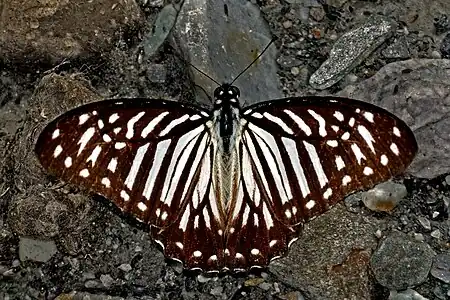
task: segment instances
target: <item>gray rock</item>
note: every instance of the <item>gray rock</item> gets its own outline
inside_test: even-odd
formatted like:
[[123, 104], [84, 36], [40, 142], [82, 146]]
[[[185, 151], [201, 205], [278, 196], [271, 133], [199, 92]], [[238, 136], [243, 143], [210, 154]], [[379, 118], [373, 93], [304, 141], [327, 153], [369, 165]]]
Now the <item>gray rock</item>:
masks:
[[[178, 20], [173, 33], [178, 37], [186, 59], [192, 64], [214, 79], [219, 83], [230, 82], [251, 63], [271, 39], [269, 28], [262, 18], [259, 8], [247, 0], [227, 1], [228, 15], [223, 9], [223, 2], [219, 0], [186, 0], [180, 12]], [[239, 78], [235, 83], [241, 90], [241, 102], [247, 105], [266, 100], [279, 98], [282, 96], [277, 75], [277, 66], [275, 62], [276, 46], [271, 46], [264, 55], [243, 74]], [[195, 84], [205, 89], [209, 96], [218, 85], [195, 70], [192, 70], [192, 77]], [[197, 102], [207, 105], [212, 103], [200, 89], [197, 95]]]
[[159, 48], [167, 38], [169, 34], [174, 26], [178, 15], [177, 9], [173, 4], [165, 5], [158, 15], [157, 19], [153, 25], [153, 30], [148, 33], [143, 39], [142, 43], [145, 55], [148, 57], [154, 55]]
[[125, 1], [119, 5], [115, 0], [76, 2], [69, 1], [62, 4], [58, 2], [48, 2], [44, 4], [31, 1], [10, 0], [1, 2], [2, 17], [0, 21], [0, 59], [11, 62], [16, 61], [28, 66], [32, 62], [38, 62], [58, 63], [65, 59], [74, 59], [90, 55], [94, 52], [108, 51], [114, 46], [118, 37], [117, 33], [122, 31], [129, 27], [139, 28], [143, 25], [144, 17], [135, 1]]
[[371, 257], [370, 264], [377, 281], [382, 285], [392, 290], [401, 290], [413, 287], [425, 281], [430, 270], [434, 256], [434, 252], [428, 244], [419, 242], [400, 232], [394, 232], [381, 242], [378, 248]]
[[419, 223], [425, 230], [430, 231], [431, 229], [431, 224], [430, 220], [422, 216], [417, 217], [417, 219]]
[[430, 233], [430, 234], [433, 238], [438, 239], [440, 239], [442, 236], [442, 234], [440, 230], [438, 229], [435, 230]]
[[21, 261], [29, 260], [39, 262], [46, 262], [51, 259], [53, 255], [57, 253], [57, 250], [55, 242], [51, 240], [47, 241], [34, 239], [23, 237], [21, 237], [19, 243], [19, 257]]
[[407, 290], [399, 292], [395, 291], [391, 291], [389, 296], [389, 300], [427, 300], [429, 299], [422, 296], [417, 292], [411, 289], [407, 289]]
[[109, 287], [113, 285], [114, 281], [114, 279], [108, 274], [103, 274], [100, 276], [100, 280], [104, 287], [108, 288]]
[[382, 51], [382, 55], [386, 58], [393, 59], [406, 59], [411, 57], [411, 55], [409, 51], [409, 46], [405, 36], [402, 36]]
[[439, 254], [434, 258], [433, 264], [430, 272], [432, 276], [446, 283], [446, 284], [450, 284], [450, 251], [449, 253], [445, 253]]
[[325, 89], [333, 85], [343, 78], [354, 68], [364, 61], [371, 52], [387, 40], [392, 34], [395, 27], [391, 19], [378, 16], [370, 19], [360, 27], [349, 32], [340, 37], [331, 50], [328, 60], [323, 63], [318, 70], [311, 75], [309, 83], [314, 89]]
[[[331, 210], [305, 225], [303, 233], [298, 241], [292, 245], [288, 254], [285, 258], [272, 262], [269, 267], [272, 273], [282, 279], [284, 283], [291, 285], [297, 289], [302, 290], [307, 299], [370, 299], [371, 289], [371, 282], [367, 270], [369, 263], [369, 251], [352, 251], [356, 249], [374, 249], [377, 241], [374, 235], [376, 224], [370, 222], [361, 214], [355, 214], [347, 211], [343, 205], [339, 204]], [[352, 282], [352, 288], [348, 289], [347, 282]], [[330, 266], [341, 266], [334, 269], [330, 269]]]
[[132, 270], [132, 266], [129, 264], [121, 264], [118, 268], [123, 271], [127, 273], [131, 271]]

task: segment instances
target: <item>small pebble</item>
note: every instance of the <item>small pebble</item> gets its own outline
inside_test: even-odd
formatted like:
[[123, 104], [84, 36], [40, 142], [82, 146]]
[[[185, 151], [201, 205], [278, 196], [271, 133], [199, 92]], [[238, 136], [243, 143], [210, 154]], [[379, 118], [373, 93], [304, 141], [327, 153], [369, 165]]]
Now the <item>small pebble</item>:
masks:
[[297, 75], [301, 72], [300, 71], [298, 67], [292, 67], [291, 69], [291, 73], [294, 75]]
[[292, 28], [292, 22], [290, 20], [286, 20], [288, 21], [283, 22], [283, 27], [286, 29], [290, 28], [291, 26]]
[[420, 215], [417, 219], [420, 224], [425, 230], [430, 231], [431, 229], [431, 225], [430, 221], [426, 218], [421, 216]]
[[129, 264], [121, 264], [118, 268], [123, 271], [127, 273], [131, 271], [132, 269], [131, 265]]
[[14, 261], [13, 259], [12, 266], [14, 268], [16, 268], [20, 266], [20, 260], [16, 259]]
[[100, 276], [100, 281], [102, 282], [103, 286], [107, 288], [111, 286], [113, 284], [114, 280], [109, 274], [104, 274]]
[[437, 229], [433, 231], [429, 234], [434, 238], [439, 239], [442, 237], [442, 234], [439, 229]]
[[445, 183], [446, 181], [447, 185], [450, 185], [450, 175], [447, 175], [445, 178]]

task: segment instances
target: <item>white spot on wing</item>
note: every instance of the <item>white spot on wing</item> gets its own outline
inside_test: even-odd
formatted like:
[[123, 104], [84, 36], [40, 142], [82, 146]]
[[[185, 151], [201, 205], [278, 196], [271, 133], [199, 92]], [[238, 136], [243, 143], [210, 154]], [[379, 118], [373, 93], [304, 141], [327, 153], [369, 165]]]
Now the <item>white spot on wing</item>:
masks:
[[143, 212], [147, 210], [147, 204], [146, 206], [143, 202], [139, 202], [137, 206], [139, 210], [141, 210]]
[[350, 137], [350, 133], [349, 132], [345, 132], [341, 137], [342, 140], [348, 140]]
[[374, 115], [370, 112], [364, 112], [363, 115], [369, 122], [373, 123], [374, 121]]
[[327, 141], [327, 145], [328, 145], [332, 147], [336, 147], [338, 146], [338, 142], [335, 140], [329, 140]]
[[139, 119], [146, 113], [144, 111], [140, 112], [131, 118], [127, 123], [127, 132], [125, 136], [128, 139], [130, 139], [134, 137], [134, 127], [135, 123], [139, 121]]
[[284, 111], [299, 127], [307, 136], [309, 136], [313, 133], [312, 132], [310, 128], [298, 115], [293, 112], [289, 110], [285, 109]]
[[329, 188], [324, 192], [323, 197], [324, 199], [328, 199], [332, 194], [332, 190], [333, 189]]
[[63, 149], [61, 145], [58, 145], [55, 149], [53, 155], [54, 158], [56, 158], [62, 153]]
[[325, 137], [327, 134], [325, 127], [326, 122], [325, 121], [321, 116], [314, 111], [310, 109], [308, 111], [314, 119], [316, 119], [319, 124], [319, 132], [320, 136]]
[[256, 112], [252, 114], [252, 118], [253, 117], [260, 119], [264, 117], [263, 116], [261, 113], [257, 112]]
[[112, 114], [109, 118], [109, 123], [111, 123], [111, 124], [118, 120], [119, 119], [119, 115], [116, 113]]
[[100, 118], [97, 123], [98, 123], [98, 125], [99, 129], [103, 129], [104, 125], [104, 123]]
[[307, 151], [318, 179], [321, 187], [323, 187], [328, 183], [328, 179], [325, 173], [324, 172], [321, 162], [316, 150], [315, 146], [305, 141], [303, 141], [303, 143]]
[[160, 132], [159, 136], [161, 137], [167, 134], [176, 126], [186, 121], [189, 117], [189, 115], [185, 114], [185, 115], [170, 122], [165, 129]]
[[289, 134], [293, 134], [293, 132], [291, 128], [287, 126], [285, 122], [281, 119], [266, 112], [262, 115], [264, 115], [264, 117], [278, 125], [287, 133]]
[[359, 165], [361, 165], [361, 161], [362, 159], [366, 160], [366, 158], [362, 152], [361, 151], [357, 144], [353, 143], [351, 146], [351, 150], [352, 149], [357, 160]]
[[344, 122], [344, 117], [342, 113], [338, 111], [335, 111], [333, 115], [337, 120], [342, 122], [343, 120]]
[[95, 128], [94, 127], [90, 127], [84, 132], [77, 144], [78, 145], [80, 145], [77, 156], [79, 156], [82, 152], [86, 146], [87, 144], [93, 136], [95, 132]]
[[182, 250], [184, 247], [184, 245], [180, 242], [176, 242], [175, 245]]
[[56, 139], [60, 134], [60, 130], [58, 129], [57, 129], [53, 132], [52, 137], [52, 139]]
[[288, 209], [286, 209], [285, 214], [285, 215], [287, 219], [291, 219], [292, 215], [291, 211]]
[[363, 171], [364, 175], [368, 176], [373, 174], [373, 169], [369, 167], [365, 167]]
[[115, 149], [119, 150], [124, 148], [126, 145], [126, 143], [122, 142], [116, 142], [115, 145]]
[[150, 143], [148, 143], [144, 145], [139, 147], [136, 153], [127, 177], [124, 183], [127, 187], [131, 190], [134, 184], [134, 183], [142, 162], [146, 153]]
[[345, 175], [342, 180], [342, 185], [346, 186], [347, 184], [351, 182], [351, 177], [349, 175]]
[[122, 198], [125, 202], [129, 201], [130, 198], [127, 192], [123, 190], [120, 192], [121, 199]]
[[109, 135], [105, 134], [104, 133], [103, 138], [104, 142], [108, 143], [112, 141], [111, 137]]
[[353, 127], [355, 123], [355, 118], [351, 117], [353, 118], [350, 118], [348, 125], [349, 123], [349, 126]]
[[391, 151], [396, 155], [398, 156], [399, 154], [399, 150], [396, 144], [394, 143], [393, 142], [390, 146]]
[[79, 175], [82, 177], [87, 178], [90, 174], [88, 170], [86, 169], [84, 169], [80, 171]]
[[345, 167], [345, 164], [341, 156], [337, 155], [336, 154], [335, 160], [336, 166], [338, 171], [339, 171]]
[[193, 256], [198, 258], [202, 256], [202, 253], [199, 251], [197, 250], [193, 252]]
[[257, 255], [261, 254], [260, 253], [259, 249], [254, 248], [251, 250], [251, 254], [256, 256]]
[[65, 161], [64, 162], [66, 168], [70, 168], [72, 165], [72, 158], [70, 157], [66, 157]]
[[85, 123], [90, 117], [88, 114], [83, 114], [79, 116], [79, 125], [81, 125]]
[[112, 157], [107, 167], [107, 169], [114, 173], [115, 173], [115, 172], [117, 165], [117, 157], [113, 158]]
[[105, 177], [103, 179], [102, 177], [101, 183], [107, 187], [108, 188], [109, 188], [111, 183], [109, 179], [110, 178]]
[[87, 158], [86, 162], [87, 164], [90, 160], [92, 163], [92, 167], [94, 167], [100, 153], [102, 149], [100, 145], [97, 145], [94, 149], [89, 157]]
[[381, 164], [385, 166], [388, 164], [388, 160], [387, 156], [383, 154], [382, 156], [381, 154], [380, 160]]
[[[146, 127], [142, 130], [141, 136], [144, 138], [145, 138], [149, 135], [148, 134], [152, 132], [157, 125], [158, 124], [159, 124], [164, 117], [170, 113], [168, 112], [164, 112], [160, 114], [148, 123]], [[199, 115], [198, 117], [200, 118]]]
[[397, 127], [393, 127], [393, 131], [394, 135], [398, 136], [396, 137], [401, 137], [401, 135], [400, 131]]
[[375, 141], [370, 133], [365, 126], [359, 125], [357, 128], [357, 129], [359, 133], [363, 138], [373, 153], [375, 153], [375, 149], [373, 145], [373, 141], [374, 143]]
[[316, 205], [314, 204], [316, 204], [314, 200], [310, 200], [306, 203], [305, 207], [310, 210], [311, 209]]

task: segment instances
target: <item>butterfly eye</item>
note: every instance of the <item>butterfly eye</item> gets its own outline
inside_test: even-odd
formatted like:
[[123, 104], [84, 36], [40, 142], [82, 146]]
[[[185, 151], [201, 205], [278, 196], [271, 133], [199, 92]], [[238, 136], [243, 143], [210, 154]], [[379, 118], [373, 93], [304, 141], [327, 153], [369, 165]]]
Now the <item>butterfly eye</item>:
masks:
[[223, 98], [224, 93], [224, 89], [223, 87], [219, 87], [215, 89], [214, 92], [214, 97], [215, 99], [219, 99]]
[[229, 91], [231, 91], [233, 96], [233, 98], [239, 98], [240, 96], [240, 90], [235, 86], [231, 86]]

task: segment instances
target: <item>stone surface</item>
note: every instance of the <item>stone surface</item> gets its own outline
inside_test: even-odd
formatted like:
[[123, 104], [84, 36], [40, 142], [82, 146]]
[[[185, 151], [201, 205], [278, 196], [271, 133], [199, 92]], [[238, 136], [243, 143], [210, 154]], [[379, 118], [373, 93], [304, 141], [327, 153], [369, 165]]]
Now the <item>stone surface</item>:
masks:
[[432, 264], [433, 258], [435, 254], [428, 244], [419, 242], [400, 232], [393, 232], [381, 242], [378, 248], [371, 257], [370, 264], [376, 278], [380, 284], [392, 290], [401, 290], [414, 287], [422, 283], [426, 280]]
[[370, 53], [388, 39], [392, 34], [395, 27], [393, 22], [388, 18], [374, 17], [361, 26], [347, 33], [338, 39], [330, 52], [328, 60], [323, 63], [312, 75], [309, 82], [312, 87], [318, 89], [322, 89], [329, 88], [340, 80], [349, 72], [367, 58]]
[[364, 219], [362, 215], [348, 212], [342, 204], [337, 206], [306, 225], [300, 240], [292, 245], [289, 254], [284, 258], [273, 262], [270, 266], [271, 272], [281, 277], [286, 282], [303, 291], [307, 299], [369, 299], [372, 287], [369, 278], [369, 255], [376, 245], [376, 240], [374, 234], [376, 225]]
[[21, 237], [19, 244], [19, 255], [21, 262], [29, 260], [38, 262], [42, 262], [44, 263], [50, 260], [53, 255], [57, 253], [57, 250], [55, 242], [51, 240], [48, 241], [32, 239], [24, 237]]
[[79, 57], [85, 57], [111, 48], [119, 37], [121, 32], [127, 28], [137, 28], [142, 25], [143, 20], [141, 12], [134, 1], [124, 1], [108, 0], [79, 2], [67, 1], [51, 1], [37, 2], [33, 0], [12, 0], [10, 1], [1, 1], [0, 6], [2, 13], [0, 20], [0, 56], [3, 60], [27, 63], [45, 62], [50, 63], [59, 62], [65, 59], [71, 59]]
[[[271, 37], [268, 25], [261, 17], [261, 13], [255, 5], [245, 0], [239, 0], [227, 2], [227, 11], [223, 10], [224, 5], [222, 1], [216, 0], [211, 1], [201, 0], [186, 0], [180, 12], [174, 32], [180, 40], [185, 58], [194, 66], [211, 77], [219, 83], [231, 82], [246, 68], [269, 43]], [[279, 89], [279, 83], [276, 73], [277, 67], [275, 61], [276, 48], [273, 44], [259, 60], [248, 69], [235, 83], [241, 91], [241, 102], [243, 106], [260, 102], [266, 100], [279, 98], [283, 95]], [[212, 97], [214, 89], [219, 85], [192, 68], [191, 72], [194, 83], [203, 89], [197, 89], [197, 102], [207, 105], [211, 103], [205, 93]]]
[[450, 253], [441, 253], [443, 254], [438, 254], [434, 259], [431, 271], [431, 275], [446, 283], [446, 284], [450, 284]]

